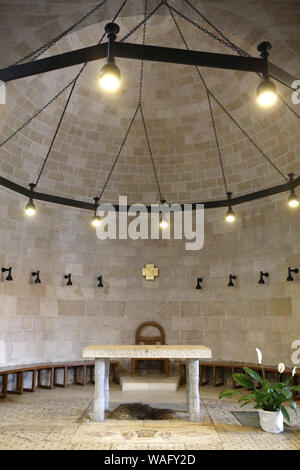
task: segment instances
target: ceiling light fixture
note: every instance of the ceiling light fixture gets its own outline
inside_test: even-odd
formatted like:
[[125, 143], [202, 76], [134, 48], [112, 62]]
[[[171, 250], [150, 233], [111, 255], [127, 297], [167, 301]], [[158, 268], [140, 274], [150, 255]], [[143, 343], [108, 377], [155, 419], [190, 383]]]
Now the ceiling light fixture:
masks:
[[236, 218], [235, 212], [233, 211], [231, 201], [232, 196], [232, 192], [227, 192], [228, 202], [228, 209], [225, 216], [225, 220], [229, 223], [231, 223], [235, 222]]
[[105, 32], [107, 33], [108, 41], [108, 49], [107, 62], [102, 68], [100, 75], [100, 85], [105, 91], [112, 92], [116, 91], [119, 88], [121, 79], [121, 74], [119, 69], [115, 63], [114, 52], [114, 42], [118, 33], [120, 29], [116, 23], [108, 23], [105, 27]]
[[95, 203], [95, 210], [94, 215], [91, 221], [91, 225], [95, 228], [99, 227], [101, 224], [101, 220], [100, 216], [97, 215], [97, 211], [99, 204], [99, 197], [95, 197], [94, 199]]
[[[168, 224], [169, 225], [165, 214], [163, 208], [162, 211], [160, 214], [160, 223], [159, 225], [161, 229], [165, 229], [168, 228]], [[166, 204], [166, 200], [161, 200], [161, 204], [164, 205]]]
[[34, 189], [36, 185], [34, 183], [30, 183], [29, 185], [31, 193], [30, 198], [29, 196], [29, 201], [25, 207], [25, 214], [28, 216], [34, 216], [36, 213], [36, 208], [34, 203], [33, 202], [33, 196], [32, 196]]
[[[288, 203], [289, 207], [293, 208], [297, 208], [299, 205], [299, 201], [296, 195], [295, 190], [293, 187], [291, 190], [291, 193], [288, 199]], [[291, 173], [287, 176], [289, 176], [291, 182], [295, 181], [294, 180], [294, 173]]]
[[269, 52], [272, 46], [270, 42], [265, 41], [258, 44], [257, 50], [262, 54], [260, 54], [263, 61], [264, 69], [262, 77], [262, 82], [258, 85], [257, 90], [257, 100], [259, 104], [263, 107], [268, 107], [273, 105], [277, 100], [277, 96], [275, 84], [269, 79], [268, 70], [268, 60]]

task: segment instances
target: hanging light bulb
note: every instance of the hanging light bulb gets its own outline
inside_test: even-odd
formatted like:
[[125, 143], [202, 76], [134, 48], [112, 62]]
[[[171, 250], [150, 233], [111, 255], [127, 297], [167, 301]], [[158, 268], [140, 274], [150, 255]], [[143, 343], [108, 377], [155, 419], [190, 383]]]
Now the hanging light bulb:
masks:
[[260, 53], [263, 63], [263, 73], [262, 82], [258, 85], [257, 90], [257, 100], [260, 105], [264, 107], [268, 107], [273, 105], [277, 100], [277, 96], [275, 84], [269, 79], [268, 70], [268, 61], [269, 51], [271, 50], [272, 46], [270, 42], [265, 41], [260, 43], [257, 48]]
[[95, 215], [94, 215], [91, 221], [91, 225], [96, 228], [100, 226], [101, 224], [101, 218], [99, 216]]
[[236, 216], [235, 213], [232, 208], [229, 208], [226, 214], [225, 218], [228, 223], [232, 223], [236, 220]]
[[107, 62], [103, 67], [100, 74], [100, 85], [105, 91], [112, 92], [116, 91], [120, 87], [121, 75], [119, 69], [115, 63], [114, 54], [114, 44], [116, 36], [120, 29], [118, 25], [114, 23], [108, 23], [105, 27], [105, 32], [107, 33], [108, 41], [108, 49]]
[[30, 197], [30, 199], [25, 208], [25, 214], [28, 216], [34, 216], [36, 213], [36, 208], [34, 204], [32, 199]]
[[257, 90], [257, 100], [260, 105], [264, 107], [268, 107], [274, 105], [277, 100], [277, 96], [275, 84], [268, 79], [263, 79], [261, 83], [258, 85]]
[[[291, 193], [288, 199], [288, 203], [289, 207], [293, 208], [297, 208], [299, 205], [299, 201], [296, 195], [295, 190], [293, 187], [291, 190]], [[290, 180], [291, 183], [292, 181], [293, 183], [295, 174], [293, 173], [289, 173], [288, 176]]]
[[[166, 217], [164, 213], [162, 211], [160, 214], [160, 221], [159, 225], [161, 229], [165, 229], [168, 228], [168, 222]], [[166, 200], [161, 199], [163, 200], [160, 201], [162, 205], [164, 205], [166, 204]]]
[[291, 190], [291, 194], [288, 199], [288, 205], [292, 208], [297, 208], [299, 205], [299, 201], [296, 195], [294, 190]]
[[112, 92], [116, 91], [120, 86], [121, 76], [119, 68], [118, 68], [114, 62], [107, 62], [103, 67], [100, 74], [100, 84], [101, 86], [105, 91]]
[[95, 210], [93, 218], [91, 220], [91, 225], [95, 228], [99, 227], [101, 224], [101, 220], [100, 216], [97, 215], [97, 211], [99, 204], [99, 197], [95, 197], [94, 199], [95, 205]]
[[29, 185], [31, 193], [30, 198], [29, 196], [29, 201], [25, 207], [25, 213], [26, 215], [31, 217], [35, 215], [36, 213], [36, 208], [34, 202], [33, 204], [33, 199], [32, 194], [35, 187], [35, 184], [32, 183], [30, 184]]
[[233, 211], [231, 203], [232, 192], [227, 192], [228, 201], [229, 201], [228, 205], [228, 209], [226, 213], [225, 218], [226, 222], [231, 223], [235, 222], [236, 218], [235, 212]]
[[166, 219], [164, 218], [162, 218], [160, 222], [160, 228], [164, 229], [168, 227], [168, 223]]

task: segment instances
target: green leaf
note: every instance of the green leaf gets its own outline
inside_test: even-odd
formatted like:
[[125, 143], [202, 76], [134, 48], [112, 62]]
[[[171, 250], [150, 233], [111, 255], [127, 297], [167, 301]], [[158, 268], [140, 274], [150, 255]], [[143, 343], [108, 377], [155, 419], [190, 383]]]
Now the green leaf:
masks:
[[283, 415], [287, 422], [290, 424], [290, 417], [288, 412], [284, 406], [282, 404], [280, 408], [281, 410]]
[[294, 411], [296, 415], [298, 414], [297, 411], [297, 403], [295, 401], [291, 400], [290, 405], [291, 407]]
[[292, 391], [300, 391], [300, 383], [299, 385], [293, 386], [291, 388]]
[[250, 388], [254, 388], [254, 385], [252, 379], [248, 376], [244, 374], [238, 373], [234, 373], [232, 376], [234, 380], [237, 384], [241, 385], [244, 387]]
[[228, 389], [222, 392], [221, 391], [219, 395], [219, 399], [220, 399], [224, 397], [230, 397], [231, 399], [232, 395], [240, 394], [240, 391], [236, 389]]
[[263, 380], [261, 376], [255, 371], [247, 367], [243, 367], [243, 370], [248, 374], [254, 379], [258, 381], [262, 386], [263, 384]]

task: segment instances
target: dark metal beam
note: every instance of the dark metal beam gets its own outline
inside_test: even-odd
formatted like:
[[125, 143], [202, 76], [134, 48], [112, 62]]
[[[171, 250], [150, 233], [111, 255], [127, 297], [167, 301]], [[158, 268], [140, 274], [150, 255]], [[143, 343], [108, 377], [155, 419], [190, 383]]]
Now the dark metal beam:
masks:
[[247, 57], [207, 52], [152, 46], [138, 44], [120, 43], [115, 43], [115, 57], [142, 60], [187, 65], [208, 67], [253, 72], [262, 72], [263, 68], [263, 64], [262, 59], [258, 58]]
[[[236, 205], [252, 201], [258, 199], [289, 191], [294, 188], [300, 186], [300, 176], [293, 181], [290, 181], [281, 185], [276, 186], [233, 198], [231, 200], [231, 205]], [[38, 200], [72, 207], [94, 211], [95, 207], [94, 203], [90, 203], [48, 194], [37, 192], [33, 192], [34, 200]], [[30, 190], [7, 179], [0, 176], [0, 185], [29, 198], [32, 194]], [[204, 204], [205, 209], [227, 207], [228, 205], [228, 199], [223, 200], [194, 203], [192, 205], [192, 210], [196, 209], [196, 204]], [[117, 212], [120, 206], [114, 205]], [[147, 206], [148, 211], [150, 211], [151, 207]], [[180, 205], [183, 209], [183, 204]], [[129, 209], [130, 205], [126, 207]]]
[[[170, 48], [126, 43], [116, 42], [114, 45], [114, 51], [115, 57], [131, 59], [197, 66], [201, 66], [225, 69], [262, 73], [263, 69], [263, 63], [261, 58], [256, 58], [206, 52]], [[104, 43], [42, 59], [26, 63], [13, 66], [0, 70], [0, 80], [5, 82], [76, 65], [97, 60], [102, 59], [107, 57], [107, 43]]]

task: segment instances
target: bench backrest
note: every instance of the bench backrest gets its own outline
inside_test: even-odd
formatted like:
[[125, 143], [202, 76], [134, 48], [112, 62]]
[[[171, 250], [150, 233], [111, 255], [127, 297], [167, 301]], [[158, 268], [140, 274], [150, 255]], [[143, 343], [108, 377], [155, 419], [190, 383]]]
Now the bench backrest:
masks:
[[[165, 334], [164, 330], [161, 325], [156, 322], [152, 321], [147, 321], [139, 325], [136, 331], [136, 344], [143, 344], [150, 345], [161, 344], [165, 344]], [[147, 336], [142, 334], [142, 330], [148, 327], [153, 327], [159, 331], [159, 334], [158, 334], [154, 336]]]

